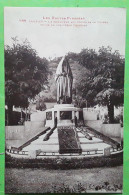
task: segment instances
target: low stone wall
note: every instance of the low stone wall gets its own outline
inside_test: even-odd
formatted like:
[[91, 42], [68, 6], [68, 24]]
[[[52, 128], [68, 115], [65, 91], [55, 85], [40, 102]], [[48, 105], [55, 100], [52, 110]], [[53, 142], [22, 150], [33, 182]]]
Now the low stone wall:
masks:
[[34, 120], [36, 122], [40, 121], [44, 122], [46, 117], [46, 112], [44, 111], [40, 111], [32, 113], [30, 117], [32, 123]]
[[25, 131], [30, 131], [35, 130], [35, 132], [37, 128], [38, 129], [44, 127], [44, 121], [26, 121], [24, 125], [25, 125]]
[[85, 120], [85, 125], [89, 126], [89, 127], [93, 128], [98, 131], [100, 132], [102, 124], [102, 120]]
[[120, 124], [102, 124], [100, 132], [109, 137], [116, 138], [122, 137], [121, 136], [121, 128]]
[[83, 108], [83, 114], [84, 120], [97, 120], [99, 116], [99, 112], [91, 109]]
[[37, 135], [35, 134], [40, 133], [38, 132], [42, 130], [44, 126], [44, 122], [40, 121], [37, 122], [33, 121], [26, 121], [25, 124], [25, 135], [27, 138], [32, 137], [34, 136], [32, 135]]
[[39, 129], [43, 128], [45, 126], [45, 122], [43, 121], [26, 121], [24, 125], [22, 126], [19, 125], [15, 126], [6, 126], [5, 129], [5, 136], [6, 140], [21, 140], [25, 138], [27, 135], [27, 137], [36, 133], [37, 132], [39, 132]]
[[25, 130], [24, 124], [23, 126], [6, 126], [5, 129], [5, 136], [6, 140], [20, 140], [24, 138]]
[[104, 124], [103, 125], [102, 120], [87, 120], [89, 121], [85, 121], [85, 125], [86, 125], [92, 128], [105, 135], [115, 140], [121, 142], [119, 141], [123, 140], [123, 128], [121, 128], [120, 124]]
[[54, 105], [58, 104], [55, 102], [45, 102], [46, 106], [46, 109], [49, 109], [54, 107]]

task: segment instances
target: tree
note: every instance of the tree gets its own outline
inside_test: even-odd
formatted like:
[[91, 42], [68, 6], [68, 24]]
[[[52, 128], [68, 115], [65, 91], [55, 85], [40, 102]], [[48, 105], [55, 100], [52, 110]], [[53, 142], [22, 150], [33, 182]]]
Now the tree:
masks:
[[36, 109], [42, 111], [46, 110], [46, 104], [44, 102], [44, 98], [43, 97], [39, 97], [36, 102]]
[[97, 67], [98, 61], [97, 63], [98, 57], [97, 59], [98, 56], [95, 50], [91, 49], [82, 49], [82, 50], [79, 54], [79, 59], [78, 60], [81, 65], [89, 69], [91, 69], [95, 67], [96, 65]]
[[96, 98], [95, 96], [95, 101], [100, 104], [103, 105], [107, 105], [108, 109], [109, 123], [114, 123], [114, 105], [117, 106], [124, 103], [123, 102], [124, 93], [123, 89], [114, 89], [110, 88], [106, 90], [107, 89], [105, 89], [97, 94]]
[[8, 106], [9, 122], [10, 124], [11, 122], [11, 114], [13, 106], [13, 105], [22, 107], [24, 108], [28, 106], [28, 98], [32, 98], [42, 90], [44, 89], [44, 85], [47, 83], [48, 67], [48, 61], [44, 58], [40, 58], [37, 54], [36, 50], [33, 49], [30, 44], [27, 40], [20, 44], [16, 36], [15, 38], [11, 38], [13, 39], [13, 43], [12, 47], [8, 46], [5, 46], [5, 89], [6, 105]]
[[111, 48], [112, 47], [101, 47], [98, 52], [98, 53], [93, 50], [83, 50], [80, 54], [80, 63], [84, 66], [90, 70], [90, 74], [85, 78], [82, 78], [81, 82], [78, 84], [77, 89], [80, 96], [84, 98], [88, 101], [88, 106], [92, 106], [96, 104], [107, 105], [108, 109], [109, 118], [109, 122], [112, 123], [114, 122], [114, 105], [119, 106], [117, 105], [123, 104], [124, 94], [124, 58], [121, 57], [118, 51], [113, 52]]

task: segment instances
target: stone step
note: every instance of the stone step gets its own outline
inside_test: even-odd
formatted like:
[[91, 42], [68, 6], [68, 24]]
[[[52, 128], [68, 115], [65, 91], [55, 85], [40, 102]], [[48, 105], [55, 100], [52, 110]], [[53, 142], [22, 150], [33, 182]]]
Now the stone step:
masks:
[[42, 142], [32, 143], [29, 145], [46, 145], [53, 144], [51, 145], [58, 144], [59, 144], [58, 141], [54, 142], [50, 141], [51, 142], [45, 141]]
[[93, 128], [89, 127], [90, 126], [85, 126], [83, 129], [87, 131], [89, 133], [94, 134], [94, 136], [100, 138], [101, 139], [106, 143], [110, 145], [115, 148], [119, 148], [120, 147], [120, 143], [119, 143], [116, 141], [107, 136], [106, 136], [100, 132], [99, 132]]
[[58, 137], [57, 139], [53, 138], [55, 139], [51, 138], [49, 140], [45, 141], [41, 140], [43, 139], [38, 139], [32, 142], [31, 143], [31, 144], [35, 144], [40, 143], [40, 144], [47, 143], [58, 143]]
[[38, 145], [36, 144], [41, 145], [48, 144], [46, 145], [53, 144], [59, 144], [58, 139], [50, 139], [46, 141], [40, 140], [42, 141], [37, 140], [31, 143], [31, 145]]
[[23, 151], [27, 151], [32, 150], [30, 151], [35, 150], [41, 150], [45, 152], [51, 151], [52, 152], [56, 152], [57, 151], [58, 153], [59, 149], [59, 145], [54, 144], [52, 145], [53, 144], [45, 145], [40, 145], [36, 144], [38, 145], [30, 145], [24, 148]]
[[[85, 137], [85, 135], [81, 132], [76, 132], [78, 133], [78, 137]], [[94, 135], [89, 133], [87, 134], [91, 137], [94, 137]]]
[[49, 156], [50, 155], [54, 155], [52, 156], [56, 155], [59, 155], [59, 151], [53, 151], [55, 152], [48, 151], [46, 152], [44, 151], [42, 152], [38, 155], [39, 157], [43, 155]]
[[47, 146], [52, 145], [59, 145], [59, 143], [57, 142], [53, 143], [55, 142], [48, 142], [50, 143], [46, 142], [42, 142], [44, 143], [36, 143], [31, 145], [41, 145], [39, 146], [45, 145], [49, 145]]
[[84, 142], [95, 143], [93, 142], [103, 143], [103, 140], [97, 138], [95, 137], [91, 139], [93, 140], [90, 140], [84, 137], [85, 138], [81, 137], [81, 139], [79, 136], [79, 140], [80, 142]]
[[83, 144], [93, 144], [102, 143], [102, 141], [92, 142], [87, 142], [89, 141], [85, 142], [80, 142], [81, 146]]
[[93, 144], [81, 144], [82, 151], [89, 150], [89, 149], [93, 149], [104, 150], [104, 148], [111, 146], [110, 145], [103, 143], [95, 143]]

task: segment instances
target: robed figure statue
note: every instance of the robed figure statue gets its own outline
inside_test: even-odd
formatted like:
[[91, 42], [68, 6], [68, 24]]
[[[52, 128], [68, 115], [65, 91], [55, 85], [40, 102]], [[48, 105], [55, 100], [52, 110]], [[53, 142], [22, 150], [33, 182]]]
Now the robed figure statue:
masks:
[[63, 57], [60, 62], [57, 68], [55, 78], [57, 85], [57, 103], [60, 104], [71, 104], [72, 102], [72, 89], [73, 77], [72, 72], [70, 66], [66, 57]]

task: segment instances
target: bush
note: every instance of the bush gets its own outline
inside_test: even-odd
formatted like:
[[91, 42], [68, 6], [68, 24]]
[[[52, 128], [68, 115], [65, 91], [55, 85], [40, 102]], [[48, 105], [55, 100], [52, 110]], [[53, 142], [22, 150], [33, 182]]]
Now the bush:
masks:
[[120, 123], [122, 128], [123, 126], [123, 116], [124, 115], [121, 114], [117, 115], [114, 119], [114, 123]]
[[44, 99], [43, 98], [39, 98], [36, 103], [36, 109], [42, 111], [46, 110], [46, 104], [44, 103]]

